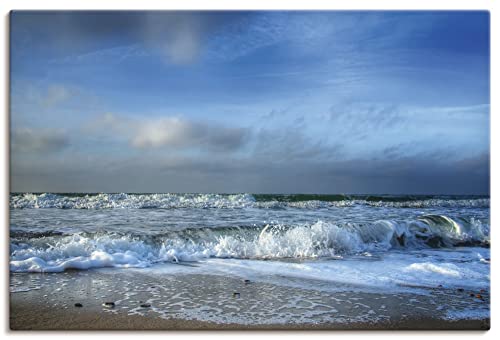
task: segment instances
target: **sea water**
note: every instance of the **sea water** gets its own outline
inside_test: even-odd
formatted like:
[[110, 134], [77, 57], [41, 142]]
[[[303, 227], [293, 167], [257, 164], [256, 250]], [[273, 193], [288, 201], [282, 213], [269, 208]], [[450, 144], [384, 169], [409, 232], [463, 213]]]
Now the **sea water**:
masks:
[[[399, 292], [425, 295], [429, 288], [440, 286], [450, 289], [489, 289], [490, 271], [490, 242], [489, 197], [472, 196], [269, 195], [231, 194], [89, 194], [15, 193], [10, 195], [10, 271], [15, 273], [40, 272], [62, 273], [70, 269], [127, 271], [147, 275], [177, 275], [188, 274], [221, 275], [300, 288], [315, 281], [317, 291]], [[459, 312], [473, 318], [477, 310]]]

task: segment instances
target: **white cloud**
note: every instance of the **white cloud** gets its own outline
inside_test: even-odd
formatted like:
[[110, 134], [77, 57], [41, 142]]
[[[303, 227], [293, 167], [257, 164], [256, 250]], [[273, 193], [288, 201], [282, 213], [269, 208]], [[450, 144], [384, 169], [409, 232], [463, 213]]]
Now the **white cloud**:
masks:
[[188, 146], [194, 143], [203, 136], [196, 135], [202, 131], [197, 131], [196, 127], [191, 123], [175, 117], [167, 117], [156, 120], [147, 121], [138, 125], [137, 129], [133, 133], [131, 144], [136, 147], [142, 148], [149, 147], [172, 146]]
[[161, 147], [183, 149], [200, 149], [212, 151], [230, 151], [239, 149], [246, 143], [249, 132], [247, 128], [230, 128], [215, 123], [195, 122], [178, 117], [172, 116], [161, 117], [153, 119], [138, 120], [110, 113], [106, 113], [90, 125], [87, 129], [92, 132], [103, 133], [107, 134], [111, 131], [120, 136], [125, 137], [131, 146], [142, 149], [149, 148], [159, 148]]

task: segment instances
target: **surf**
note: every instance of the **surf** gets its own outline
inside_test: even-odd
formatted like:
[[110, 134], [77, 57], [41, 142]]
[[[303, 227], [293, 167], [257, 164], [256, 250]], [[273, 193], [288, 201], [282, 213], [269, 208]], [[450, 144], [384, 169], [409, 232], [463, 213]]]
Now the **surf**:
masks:
[[342, 258], [342, 256], [369, 253], [378, 253], [401, 249], [419, 249], [450, 248], [460, 246], [476, 246], [489, 247], [489, 226], [473, 218], [460, 220], [438, 215], [425, 215], [417, 219], [403, 221], [389, 220], [380, 220], [370, 223], [337, 223], [325, 221], [292, 225], [280, 224], [269, 224], [258, 226], [188, 228], [156, 234], [141, 233], [93, 232], [65, 233], [11, 232], [10, 269], [14, 272], [39, 272], [62, 271], [69, 269], [85, 269], [101, 267], [148, 267], [155, 263], [166, 262], [196, 261], [211, 258], [225, 258], [263, 260]]

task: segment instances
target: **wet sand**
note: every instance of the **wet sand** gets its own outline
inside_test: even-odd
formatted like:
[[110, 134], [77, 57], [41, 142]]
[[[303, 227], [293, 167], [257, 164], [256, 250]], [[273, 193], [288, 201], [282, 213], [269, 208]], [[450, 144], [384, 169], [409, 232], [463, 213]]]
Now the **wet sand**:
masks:
[[[484, 310], [489, 307], [489, 292], [482, 292], [481, 299], [469, 296], [474, 292], [450, 290], [442, 287], [430, 290], [428, 294], [420, 295], [405, 293], [371, 293], [350, 291], [344, 287], [341, 291], [333, 291], [328, 287], [312, 289], [243, 280], [239, 278], [210, 275], [138, 275], [139, 271], [125, 270], [112, 271], [78, 271], [55, 274], [11, 274], [10, 315], [10, 329], [15, 330], [212, 330], [260, 329], [267, 330], [299, 329], [332, 330], [382, 330], [386, 329], [421, 330], [455, 329], [468, 330], [487, 330], [490, 326], [489, 318], [479, 317], [473, 320], [447, 316], [450, 311], [457, 315], [466, 310]], [[114, 306], [109, 308], [102, 305], [106, 302], [113, 302]], [[307, 281], [300, 283], [308, 287]]]
[[17, 330], [288, 330], [410, 330], [489, 330], [489, 320], [471, 320], [449, 321], [428, 318], [403, 320], [392, 322], [332, 324], [305, 324], [301, 325], [293, 324], [287, 325], [281, 324], [259, 325], [221, 324], [191, 320], [173, 319], [169, 320], [135, 315], [131, 316], [124, 314], [114, 314], [90, 311], [83, 309], [59, 310], [47, 309], [35, 303], [17, 303], [14, 298], [15, 305], [11, 307], [10, 330]]

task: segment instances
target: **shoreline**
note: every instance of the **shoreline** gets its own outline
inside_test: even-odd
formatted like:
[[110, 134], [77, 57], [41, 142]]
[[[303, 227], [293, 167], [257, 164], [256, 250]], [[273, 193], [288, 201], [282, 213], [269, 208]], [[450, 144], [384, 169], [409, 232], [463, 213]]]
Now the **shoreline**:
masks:
[[[21, 330], [489, 330], [491, 320], [485, 317], [445, 319], [441, 305], [459, 312], [466, 308], [485, 308], [489, 302], [489, 294], [484, 294], [483, 300], [473, 299], [464, 302], [469, 293], [464, 291], [463, 296], [452, 297], [454, 293], [444, 289], [430, 292], [430, 296], [405, 294], [369, 293], [349, 291], [331, 292], [296, 288], [257, 282], [246, 283], [240, 279], [222, 276], [197, 274], [153, 275], [137, 275], [137, 271], [74, 271], [56, 274], [11, 274], [10, 313], [10, 329], [14, 331]], [[112, 301], [116, 304], [111, 308], [102, 307], [104, 301]]]

